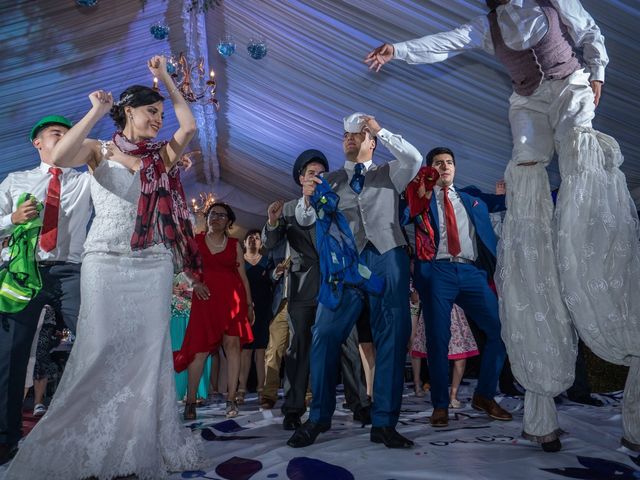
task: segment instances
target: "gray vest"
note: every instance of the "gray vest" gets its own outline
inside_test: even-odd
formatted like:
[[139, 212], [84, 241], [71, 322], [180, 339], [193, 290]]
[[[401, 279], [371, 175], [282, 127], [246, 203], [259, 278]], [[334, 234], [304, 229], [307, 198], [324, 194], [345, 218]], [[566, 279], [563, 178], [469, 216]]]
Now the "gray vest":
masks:
[[360, 194], [356, 194], [350, 186], [348, 180], [347, 172], [342, 169], [323, 175], [334, 191], [340, 196], [339, 208], [348, 221], [355, 240], [358, 252], [362, 252], [368, 241], [382, 254], [396, 247], [406, 245], [406, 240], [400, 227], [399, 216], [399, 195], [390, 177], [389, 163], [379, 166], [373, 164], [365, 174], [364, 186]]
[[532, 48], [520, 51], [513, 50], [506, 46], [498, 24], [496, 11], [492, 10], [488, 15], [490, 29], [496, 57], [504, 64], [511, 77], [514, 90], [520, 95], [525, 96], [532, 95], [544, 79], [563, 79], [570, 75], [581, 67], [575, 55], [566, 27], [562, 22], [557, 11], [548, 0], [537, 0], [547, 18], [548, 30], [542, 39]]

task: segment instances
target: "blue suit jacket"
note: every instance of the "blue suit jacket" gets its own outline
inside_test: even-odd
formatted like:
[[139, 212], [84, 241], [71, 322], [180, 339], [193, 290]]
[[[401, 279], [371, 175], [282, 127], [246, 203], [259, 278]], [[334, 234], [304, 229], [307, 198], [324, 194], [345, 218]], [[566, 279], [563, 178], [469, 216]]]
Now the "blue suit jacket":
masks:
[[[505, 196], [501, 195], [484, 194], [476, 187], [471, 186], [463, 188], [455, 188], [475, 229], [475, 239], [478, 255], [475, 265], [486, 270], [491, 277], [495, 270], [496, 261], [497, 239], [493, 229], [489, 215], [490, 212], [506, 211]], [[428, 217], [435, 236], [434, 241], [435, 249], [437, 253], [440, 240], [438, 210], [436, 196], [432, 195]], [[434, 256], [432, 261], [436, 261]]]

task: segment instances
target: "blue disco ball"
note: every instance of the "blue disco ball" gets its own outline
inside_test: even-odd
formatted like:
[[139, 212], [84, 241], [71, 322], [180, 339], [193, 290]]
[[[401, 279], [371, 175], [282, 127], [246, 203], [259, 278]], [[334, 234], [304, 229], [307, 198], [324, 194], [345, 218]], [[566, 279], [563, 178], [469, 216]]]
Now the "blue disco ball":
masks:
[[168, 38], [170, 29], [167, 25], [159, 22], [154, 24], [150, 28], [150, 32], [155, 39], [159, 40], [163, 40]]
[[81, 7], [94, 7], [98, 4], [98, 0], [76, 0], [76, 4]]
[[247, 50], [249, 54], [252, 58], [257, 60], [261, 59], [265, 57], [267, 53], [267, 47], [265, 41], [250, 41], [247, 46]]
[[232, 41], [223, 40], [219, 42], [217, 46], [217, 50], [220, 55], [227, 58], [234, 54], [236, 49], [236, 44]]

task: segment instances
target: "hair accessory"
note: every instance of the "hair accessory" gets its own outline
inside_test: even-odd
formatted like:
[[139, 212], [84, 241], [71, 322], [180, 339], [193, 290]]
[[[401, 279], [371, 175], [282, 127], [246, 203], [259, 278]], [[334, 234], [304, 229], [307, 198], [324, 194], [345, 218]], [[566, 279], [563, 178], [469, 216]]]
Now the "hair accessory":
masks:
[[119, 107], [128, 104], [126, 103], [133, 99], [133, 94], [131, 93], [129, 93], [122, 98], [116, 102], [114, 102], [114, 106], [115, 106]]

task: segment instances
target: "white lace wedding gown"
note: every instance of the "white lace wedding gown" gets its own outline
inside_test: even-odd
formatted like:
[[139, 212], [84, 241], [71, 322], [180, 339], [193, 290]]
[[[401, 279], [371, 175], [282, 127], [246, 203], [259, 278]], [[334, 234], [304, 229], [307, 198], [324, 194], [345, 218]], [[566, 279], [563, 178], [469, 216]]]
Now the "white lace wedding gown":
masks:
[[158, 479], [167, 476], [167, 471], [195, 470], [200, 461], [198, 439], [180, 424], [176, 408], [169, 328], [173, 270], [171, 253], [162, 244], [138, 252], [131, 252], [130, 241], [134, 226], [140, 189], [140, 178], [116, 162], [103, 160], [93, 174], [91, 190], [96, 215], [87, 238], [81, 273], [81, 304], [76, 341], [50, 409], [24, 441], [8, 470], [5, 479], [35, 480], [46, 479], [82, 479], [90, 477], [105, 479], [134, 474], [141, 479]]

